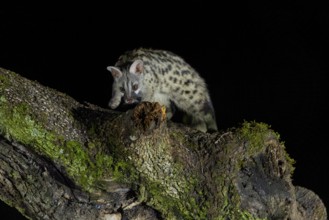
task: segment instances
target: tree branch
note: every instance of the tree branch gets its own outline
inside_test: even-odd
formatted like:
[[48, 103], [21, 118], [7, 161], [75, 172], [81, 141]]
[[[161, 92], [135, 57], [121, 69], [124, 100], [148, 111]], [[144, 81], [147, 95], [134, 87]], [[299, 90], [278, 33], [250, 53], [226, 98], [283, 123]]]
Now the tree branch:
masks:
[[246, 122], [239, 128], [233, 128], [227, 131], [210, 134], [199, 132], [165, 120], [165, 110], [158, 103], [142, 103], [132, 110], [122, 113], [100, 108], [90, 104], [82, 104], [59, 92], [24, 78], [8, 70], [0, 69], [0, 167], [0, 199], [13, 206], [26, 216], [33, 219], [178, 219], [215, 219], [222, 218], [239, 219], [274, 218], [307, 219], [311, 218], [326, 219], [326, 210], [320, 199], [312, 192], [306, 189], [293, 186], [291, 182], [292, 163], [276, 133], [263, 123]]

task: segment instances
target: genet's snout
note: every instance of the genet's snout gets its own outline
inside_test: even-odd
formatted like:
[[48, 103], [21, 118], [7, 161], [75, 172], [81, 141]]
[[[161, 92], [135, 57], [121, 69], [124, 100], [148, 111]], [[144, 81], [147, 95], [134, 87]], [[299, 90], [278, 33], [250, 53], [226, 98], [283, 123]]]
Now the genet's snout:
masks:
[[134, 101], [134, 99], [132, 98], [126, 98], [125, 102], [129, 104], [133, 103]]

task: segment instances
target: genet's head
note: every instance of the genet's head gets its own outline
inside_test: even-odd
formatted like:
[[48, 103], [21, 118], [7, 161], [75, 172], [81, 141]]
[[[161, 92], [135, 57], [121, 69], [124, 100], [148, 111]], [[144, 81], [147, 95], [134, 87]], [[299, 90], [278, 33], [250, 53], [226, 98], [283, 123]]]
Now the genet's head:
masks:
[[118, 67], [114, 66], [110, 66], [106, 68], [111, 72], [114, 80], [112, 91], [112, 96], [116, 95], [118, 91], [123, 98], [125, 104], [133, 104], [141, 101], [141, 97], [142, 80], [144, 69], [144, 65], [142, 60], [136, 60], [131, 64], [122, 65]]

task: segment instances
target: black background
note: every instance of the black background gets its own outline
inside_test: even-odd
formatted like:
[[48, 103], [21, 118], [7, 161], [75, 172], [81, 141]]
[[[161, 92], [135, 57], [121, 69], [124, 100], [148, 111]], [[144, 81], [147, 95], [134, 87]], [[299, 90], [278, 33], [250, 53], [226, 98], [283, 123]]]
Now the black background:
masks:
[[[88, 5], [69, 7], [64, 5], [30, 9], [23, 6], [8, 9], [0, 8], [0, 66], [19, 73], [28, 78], [68, 94], [81, 102], [87, 101], [105, 108], [110, 98], [112, 79], [106, 67], [114, 64], [119, 55], [125, 51], [140, 47], [169, 50], [181, 56], [197, 70], [205, 79], [209, 87], [216, 113], [219, 128], [224, 130], [245, 121], [253, 120], [270, 124], [273, 129], [280, 134], [290, 156], [296, 160], [293, 183], [310, 189], [319, 195], [328, 208], [329, 202], [327, 161], [328, 135], [328, 40], [329, 16], [325, 5], [314, 2], [290, 1], [281, 2], [243, 4], [236, 2], [228, 4], [207, 4], [199, 2], [180, 5], [156, 1], [152, 4], [130, 3], [122, 0], [122, 4], [95, 7]], [[18, 214], [12, 209], [2, 203], [0, 210], [1, 216], [5, 216], [19, 218]]]

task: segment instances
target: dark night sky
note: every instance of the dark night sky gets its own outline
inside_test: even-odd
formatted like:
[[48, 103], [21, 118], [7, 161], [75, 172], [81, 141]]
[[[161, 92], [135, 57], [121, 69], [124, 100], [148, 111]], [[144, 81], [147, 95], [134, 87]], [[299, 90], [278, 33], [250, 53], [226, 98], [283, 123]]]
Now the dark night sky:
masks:
[[[210, 5], [195, 3], [184, 6], [156, 3], [145, 8], [137, 3], [133, 5], [126, 2], [121, 5], [113, 5], [99, 9], [89, 6], [69, 8], [51, 7], [42, 9], [26, 10], [23, 6], [10, 10], [0, 9], [0, 66], [19, 73], [28, 78], [68, 94], [80, 101], [86, 101], [105, 107], [110, 98], [111, 78], [105, 67], [114, 64], [119, 55], [125, 51], [138, 47], [170, 50], [186, 59], [205, 79], [208, 84], [214, 104], [219, 128], [224, 129], [239, 125], [243, 120], [263, 122], [271, 125], [274, 130], [280, 134], [290, 156], [297, 160], [292, 183], [314, 190], [329, 208], [328, 173], [327, 169], [328, 127], [328, 78], [329, 68], [328, 63], [329, 15], [324, 5], [299, 1], [288, 1], [285, 3], [251, 4]], [[17, 216], [15, 212], [4, 204], [0, 206], [0, 215]]]

